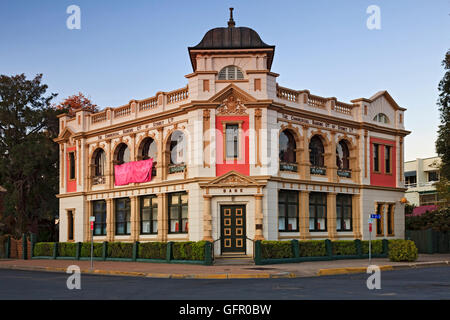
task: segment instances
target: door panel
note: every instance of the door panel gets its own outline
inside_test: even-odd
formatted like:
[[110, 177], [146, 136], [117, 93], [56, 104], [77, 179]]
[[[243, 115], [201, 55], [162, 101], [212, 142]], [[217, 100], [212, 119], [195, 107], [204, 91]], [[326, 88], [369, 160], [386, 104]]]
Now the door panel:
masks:
[[224, 206], [221, 206], [221, 253], [234, 252], [239, 252], [246, 253], [246, 235], [245, 224], [246, 226], [245, 217], [245, 206], [241, 205], [228, 205]]

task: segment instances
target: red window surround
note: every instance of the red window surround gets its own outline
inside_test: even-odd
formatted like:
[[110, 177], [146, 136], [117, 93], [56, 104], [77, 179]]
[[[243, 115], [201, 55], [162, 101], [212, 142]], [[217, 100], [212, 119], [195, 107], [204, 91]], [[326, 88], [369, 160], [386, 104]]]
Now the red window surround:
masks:
[[[71, 147], [66, 149], [66, 187], [67, 185], [66, 191], [69, 192], [76, 192], [77, 186], [76, 188], [77, 180], [76, 182], [77, 172], [77, 162], [76, 151], [76, 147]], [[70, 179], [70, 160], [69, 153], [71, 153], [72, 152], [76, 153], [75, 154], [75, 179]]]
[[[392, 187], [396, 187], [396, 146], [395, 141], [376, 138], [370, 138], [370, 171], [371, 185], [379, 186]], [[391, 172], [386, 174], [385, 162], [385, 146], [391, 146]], [[379, 172], [374, 172], [374, 144], [379, 144]]]
[[[248, 176], [249, 174], [249, 120], [248, 116], [217, 116], [215, 120], [216, 136], [216, 176], [220, 176], [232, 170], [234, 170]], [[240, 150], [244, 153], [240, 156], [243, 158], [240, 161], [236, 160], [234, 161], [228, 160], [224, 163], [224, 140], [223, 123], [228, 122], [242, 122], [239, 140], [241, 144]]]

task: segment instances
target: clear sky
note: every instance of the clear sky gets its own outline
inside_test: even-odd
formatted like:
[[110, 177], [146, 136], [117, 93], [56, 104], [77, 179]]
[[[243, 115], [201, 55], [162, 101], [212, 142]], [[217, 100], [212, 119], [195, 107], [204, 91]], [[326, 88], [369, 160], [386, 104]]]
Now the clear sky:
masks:
[[[100, 107], [124, 105], [131, 99], [141, 99], [152, 96], [158, 91], [168, 91], [185, 86], [188, 82], [184, 75], [193, 72], [186, 47], [196, 45], [210, 28], [226, 26], [230, 7], [234, 7], [235, 26], [247, 26], [257, 31], [265, 43], [276, 46], [272, 71], [280, 74], [279, 85], [298, 90], [307, 89], [318, 96], [335, 97], [345, 102], [362, 97], [368, 98], [380, 90], [387, 89], [399, 105], [408, 109], [405, 118], [406, 128], [413, 132], [406, 138], [405, 160], [436, 155], [434, 145], [439, 118], [436, 103], [438, 95], [437, 86], [444, 73], [441, 63], [450, 44], [450, 0], [409, 1], [403, 0], [308, 1], [208, 0], [177, 1], [57, 0], [0, 0], [0, 74], [10, 75], [24, 73], [29, 77], [42, 72], [51, 92], [58, 93], [57, 102], [80, 91], [87, 95]], [[66, 27], [67, 7], [74, 4], [81, 8], [81, 30], [70, 30]], [[381, 30], [369, 30], [365, 24], [369, 16], [365, 10], [371, 5], [378, 5], [381, 11]]]

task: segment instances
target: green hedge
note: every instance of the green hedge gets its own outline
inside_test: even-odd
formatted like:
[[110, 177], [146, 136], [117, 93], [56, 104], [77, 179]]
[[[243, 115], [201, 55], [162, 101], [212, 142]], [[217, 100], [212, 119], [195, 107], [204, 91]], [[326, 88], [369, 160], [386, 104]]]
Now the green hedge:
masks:
[[[374, 254], [383, 254], [383, 241], [381, 240], [372, 240], [371, 247], [371, 253]], [[362, 254], [368, 254], [369, 252], [369, 241], [367, 240], [363, 240], [365, 241], [361, 241], [362, 250]]]
[[262, 259], [273, 259], [290, 258], [294, 257], [292, 250], [292, 246], [291, 241], [261, 241], [261, 255]]
[[189, 241], [185, 242], [174, 242], [172, 247], [173, 257], [174, 260], [204, 260], [204, 257], [206, 241], [192, 242], [194, 241]]
[[107, 246], [107, 257], [110, 258], [132, 258], [133, 254], [133, 243], [112, 242], [109, 242]]
[[390, 261], [413, 261], [417, 260], [418, 256], [418, 250], [415, 244], [412, 240], [396, 239], [398, 240], [393, 240], [389, 241], [389, 257]]
[[139, 243], [138, 250], [138, 257], [142, 259], [166, 259], [167, 251], [167, 243], [159, 242], [148, 242], [146, 243]]
[[325, 256], [327, 255], [325, 243], [325, 240], [305, 240], [303, 241], [299, 241], [299, 253], [300, 257], [308, 257]]
[[[91, 255], [91, 242], [83, 242], [81, 245], [81, 257], [90, 257]], [[95, 257], [102, 257], [103, 244], [102, 243], [94, 242], [93, 255]]]
[[65, 257], [75, 257], [76, 255], [76, 243], [59, 243], [58, 246], [58, 256]]
[[341, 240], [337, 241], [332, 241], [332, 249], [333, 255], [357, 255], [357, 251], [355, 242], [352, 240]]
[[33, 256], [53, 256], [53, 252], [54, 242], [41, 242], [35, 244], [34, 249]]

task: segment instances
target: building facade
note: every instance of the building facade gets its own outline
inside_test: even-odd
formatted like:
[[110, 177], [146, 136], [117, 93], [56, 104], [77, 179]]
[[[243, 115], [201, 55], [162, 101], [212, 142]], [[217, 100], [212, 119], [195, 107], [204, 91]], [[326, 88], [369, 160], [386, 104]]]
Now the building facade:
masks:
[[[278, 75], [271, 70], [275, 47], [264, 43], [255, 31], [246, 27], [236, 27], [231, 13], [228, 26], [209, 30], [198, 45], [187, 48], [194, 72], [186, 75], [187, 87], [168, 92], [160, 92], [148, 99], [130, 101], [125, 105], [93, 113], [88, 110], [78, 110], [74, 116], [60, 115], [60, 136], [55, 140], [60, 146], [60, 241], [88, 241], [92, 238], [89, 223], [90, 216], [95, 216], [93, 241], [168, 241], [203, 240], [214, 241], [216, 254], [237, 253], [252, 254], [253, 240], [322, 239], [369, 239], [368, 216], [373, 213], [382, 214], [375, 231], [377, 238], [402, 238], [404, 234], [404, 206], [400, 201], [404, 194], [403, 156], [404, 138], [409, 132], [404, 129], [404, 110], [384, 90], [369, 98], [359, 98], [347, 103], [311, 94], [308, 90], [295, 90], [280, 86], [277, 82]], [[153, 159], [150, 181], [116, 185], [117, 165], [132, 163], [139, 167], [147, 159]]]
[[439, 205], [439, 198], [434, 183], [439, 181], [439, 168], [441, 161], [440, 157], [431, 157], [429, 158], [419, 159], [405, 162], [404, 166], [405, 170], [405, 186], [407, 189], [405, 193], [406, 198], [411, 205], [422, 206]]

